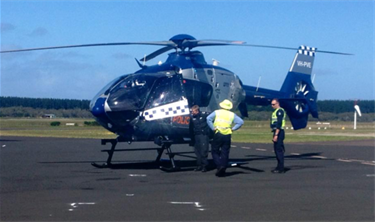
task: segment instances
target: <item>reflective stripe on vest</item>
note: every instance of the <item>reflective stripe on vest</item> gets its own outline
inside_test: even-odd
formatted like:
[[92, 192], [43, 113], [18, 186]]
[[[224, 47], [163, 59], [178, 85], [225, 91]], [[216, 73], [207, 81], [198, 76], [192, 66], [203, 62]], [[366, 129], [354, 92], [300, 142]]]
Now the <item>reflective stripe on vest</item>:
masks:
[[227, 110], [221, 109], [222, 110], [217, 110], [215, 111], [216, 117], [215, 116], [214, 126], [221, 134], [225, 135], [232, 134], [232, 131], [231, 126], [234, 119], [234, 113], [231, 112]]
[[282, 121], [281, 129], [284, 129], [285, 125], [285, 123], [286, 113], [284, 109], [280, 107], [281, 108], [276, 109], [272, 114], [271, 123], [271, 128], [276, 129], [277, 117], [277, 112], [280, 110], [284, 111], [284, 115]]

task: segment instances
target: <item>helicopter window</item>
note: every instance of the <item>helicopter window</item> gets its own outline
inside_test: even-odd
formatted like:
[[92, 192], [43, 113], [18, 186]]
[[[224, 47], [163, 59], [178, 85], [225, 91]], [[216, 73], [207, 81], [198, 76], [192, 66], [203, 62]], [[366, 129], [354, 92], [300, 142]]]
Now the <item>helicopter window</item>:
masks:
[[223, 83], [223, 87], [229, 87], [229, 83], [225, 82]]
[[183, 96], [182, 88], [180, 79], [175, 77], [169, 77], [165, 78], [162, 78], [158, 80], [155, 84], [155, 89], [154, 89], [150, 98], [147, 104], [146, 108], [151, 108], [163, 105], [181, 100]]
[[189, 105], [190, 106], [197, 105], [202, 107], [206, 107], [209, 103], [212, 95], [212, 87], [208, 84], [200, 82], [188, 80], [184, 80], [184, 86]]
[[130, 75], [126, 77], [114, 87], [108, 100], [108, 105], [115, 105], [116, 107], [120, 107], [124, 109], [138, 109], [143, 108], [147, 97], [156, 78], [156, 77], [145, 75]]
[[145, 85], [146, 84], [146, 80], [142, 78], [129, 78], [127, 79], [123, 82], [121, 83], [120, 87], [126, 88], [135, 87], [141, 87]]
[[210, 75], [214, 74], [213, 73], [213, 71], [211, 70], [207, 70], [207, 74]]
[[111, 88], [119, 82], [123, 77], [123, 76], [119, 77], [118, 77], [110, 82], [97, 93], [91, 101], [90, 103], [90, 107], [91, 109], [94, 105], [94, 102], [101, 96], [104, 94], [104, 95], [108, 95], [109, 92]]

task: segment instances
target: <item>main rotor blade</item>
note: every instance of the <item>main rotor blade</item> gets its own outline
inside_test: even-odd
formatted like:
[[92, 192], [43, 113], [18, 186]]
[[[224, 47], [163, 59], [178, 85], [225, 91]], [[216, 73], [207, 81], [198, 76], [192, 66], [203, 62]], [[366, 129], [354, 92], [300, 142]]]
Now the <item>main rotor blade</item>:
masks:
[[143, 62], [144, 62], [152, 59], [159, 55], [172, 49], [176, 47], [167, 46], [162, 48], [158, 50], [157, 50], [150, 54], [146, 56], [141, 59], [139, 60]]
[[26, 49], [12, 50], [0, 51], [0, 53], [7, 53], [16, 52], [31, 51], [43, 50], [54, 49], [72, 48], [87, 47], [106, 46], [110, 46], [129, 45], [152, 45], [161, 46], [176, 47], [176, 45], [174, 42], [170, 41], [155, 41], [153, 42], [130, 42], [110, 43], [106, 43], [88, 44], [76, 45], [60, 46], [52, 47], [32, 48]]
[[[0, 53], [8, 53], [15, 52], [32, 51], [53, 49], [74, 48], [85, 47], [108, 46], [133, 45], [149, 45], [164, 46], [164, 47], [150, 54], [145, 58], [141, 59], [147, 61], [173, 48], [179, 48], [183, 50], [186, 48], [192, 49], [193, 48], [203, 46], [227, 46], [225, 45], [234, 46], [259, 47], [264, 48], [268, 48], [290, 50], [299, 50], [299, 48], [284, 47], [276, 46], [261, 45], [249, 44], [245, 44], [247, 43], [242, 41], [220, 40], [193, 40], [183, 40], [182, 42], [164, 41], [140, 42], [131, 42], [109, 43], [86, 44], [78, 45], [73, 45], [52, 47], [32, 48], [27, 49], [11, 50], [0, 51]], [[354, 54], [347, 53], [328, 51], [320, 50], [316, 49], [315, 52], [324, 53], [343, 55], [352, 55]]]
[[204, 42], [217, 42], [232, 43], [238, 43], [242, 44], [247, 43], [243, 41], [233, 40], [226, 40], [210, 39], [203, 39], [205, 40], [201, 39], [203, 40], [199, 40], [197, 41]]
[[316, 50], [316, 52], [323, 53], [335, 54], [342, 55], [355, 55], [350, 53], [335, 52], [330, 51]]
[[195, 45], [192, 47], [207, 46], [226, 46], [224, 45], [240, 46], [255, 47], [268, 48], [283, 49], [290, 50], [298, 50], [299, 48], [284, 47], [274, 46], [263, 45], [247, 44], [243, 41], [239, 41], [221, 40], [188, 40], [187, 42]]
[[[283, 47], [277, 46], [260, 45], [248, 44], [236, 44], [234, 45], [241, 46], [255, 47], [268, 48], [278, 49], [291, 50], [299, 50], [300, 48]], [[315, 52], [322, 53], [334, 54], [343, 55], [352, 55], [354, 54], [338, 52], [328, 51], [320, 50], [316, 49]], [[232, 45], [234, 44], [229, 44]]]
[[234, 45], [240, 45], [246, 43], [242, 41], [218, 40], [185, 40], [182, 44], [183, 47], [192, 49], [193, 48], [203, 46], [217, 46]]

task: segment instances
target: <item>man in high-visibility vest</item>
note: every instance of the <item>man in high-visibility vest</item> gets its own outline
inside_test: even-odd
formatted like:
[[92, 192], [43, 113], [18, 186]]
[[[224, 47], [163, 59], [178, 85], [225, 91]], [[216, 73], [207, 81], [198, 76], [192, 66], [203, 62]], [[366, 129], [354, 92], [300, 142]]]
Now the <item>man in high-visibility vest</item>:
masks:
[[[232, 132], [239, 129], [243, 124], [243, 120], [234, 113], [230, 111], [233, 107], [232, 102], [226, 99], [219, 104], [222, 109], [217, 110], [211, 113], [207, 118], [207, 123], [210, 128], [214, 131], [214, 135], [211, 148], [211, 153], [215, 164], [217, 169], [215, 176], [221, 177], [225, 176], [225, 172], [228, 164], [229, 155], [231, 144], [231, 136]], [[232, 128], [232, 123], [236, 124]]]
[[270, 126], [272, 130], [273, 134], [273, 139], [272, 139], [274, 147], [274, 151], [276, 156], [277, 162], [277, 167], [273, 170], [270, 172], [275, 173], [285, 173], [284, 164], [284, 154], [285, 150], [284, 143], [285, 134], [284, 130], [285, 124], [286, 113], [284, 109], [280, 107], [279, 100], [274, 98], [271, 102], [272, 107], [274, 110], [271, 117], [271, 122]]

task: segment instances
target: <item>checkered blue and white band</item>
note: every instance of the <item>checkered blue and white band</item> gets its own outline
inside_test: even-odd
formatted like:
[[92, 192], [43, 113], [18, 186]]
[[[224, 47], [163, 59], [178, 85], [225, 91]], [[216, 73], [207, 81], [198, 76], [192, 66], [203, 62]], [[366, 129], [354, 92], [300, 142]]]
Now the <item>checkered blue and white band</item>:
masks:
[[315, 52], [317, 49], [317, 48], [306, 46], [303, 45], [299, 47], [298, 53], [301, 54], [310, 56], [314, 57], [315, 56]]
[[150, 109], [143, 111], [143, 115], [147, 121], [166, 118], [171, 117], [183, 115], [187, 115], [189, 114], [188, 101], [185, 99], [176, 102], [160, 106]]

